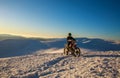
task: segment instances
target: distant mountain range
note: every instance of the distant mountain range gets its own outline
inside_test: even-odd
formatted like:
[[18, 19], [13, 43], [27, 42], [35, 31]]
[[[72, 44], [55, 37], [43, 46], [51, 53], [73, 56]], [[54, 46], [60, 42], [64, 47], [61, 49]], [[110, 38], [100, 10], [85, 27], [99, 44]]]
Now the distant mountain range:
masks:
[[4, 34], [0, 34], [0, 42], [1, 40], [12, 39], [23, 39], [24, 37], [14, 35]]
[[[36, 38], [27, 38], [19, 36], [7, 35], [5, 34], [3, 35], [4, 34], [0, 35], [0, 57], [5, 57], [16, 56], [28, 54], [33, 53], [39, 50], [42, 50], [52, 48], [64, 48], [65, 43], [66, 45], [66, 40], [65, 38], [59, 39], [55, 38], [57, 39], [52, 39]], [[93, 38], [94, 39], [86, 38], [76, 38], [78, 46], [81, 48], [90, 49], [90, 50], [103, 51], [120, 51], [120, 44], [116, 44], [115, 42], [111, 41], [109, 41], [101, 39]]]

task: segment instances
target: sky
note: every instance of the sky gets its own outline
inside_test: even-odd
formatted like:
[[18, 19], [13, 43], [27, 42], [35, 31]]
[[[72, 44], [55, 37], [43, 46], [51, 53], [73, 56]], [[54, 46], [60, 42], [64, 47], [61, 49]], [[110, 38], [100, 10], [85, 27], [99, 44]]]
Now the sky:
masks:
[[120, 1], [118, 0], [0, 0], [0, 34], [8, 34], [19, 35], [29, 37], [35, 37], [54, 38], [65, 38], [70, 31], [74, 37], [80, 37], [99, 38], [116, 40], [120, 40]]

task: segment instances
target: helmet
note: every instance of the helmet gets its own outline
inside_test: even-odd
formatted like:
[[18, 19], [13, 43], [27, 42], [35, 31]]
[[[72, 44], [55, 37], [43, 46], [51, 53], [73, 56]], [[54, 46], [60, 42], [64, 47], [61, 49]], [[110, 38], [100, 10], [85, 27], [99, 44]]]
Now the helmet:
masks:
[[73, 34], [69, 33], [67, 34], [70, 36]]

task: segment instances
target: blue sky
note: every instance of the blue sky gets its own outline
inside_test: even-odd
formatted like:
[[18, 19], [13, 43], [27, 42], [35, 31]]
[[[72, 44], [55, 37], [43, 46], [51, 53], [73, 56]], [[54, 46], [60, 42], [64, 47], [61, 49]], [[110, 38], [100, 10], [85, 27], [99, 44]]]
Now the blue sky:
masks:
[[12, 34], [25, 36], [30, 37], [47, 37], [45, 38], [51, 37], [49, 38], [58, 37], [66, 37], [68, 32], [74, 33], [73, 34], [73, 36], [78, 37], [89, 37], [96, 38], [113, 39], [120, 40], [120, 8], [119, 10], [120, 4], [119, 6], [120, 2], [119, 0], [0, 0], [0, 34]]

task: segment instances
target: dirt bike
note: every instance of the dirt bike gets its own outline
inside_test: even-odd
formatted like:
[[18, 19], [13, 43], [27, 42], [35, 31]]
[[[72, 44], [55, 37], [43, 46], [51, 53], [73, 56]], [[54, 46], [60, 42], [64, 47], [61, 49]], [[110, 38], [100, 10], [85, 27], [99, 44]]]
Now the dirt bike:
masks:
[[76, 42], [72, 40], [70, 45], [66, 44], [64, 48], [64, 54], [67, 55], [71, 54], [72, 55], [76, 57], [79, 57], [81, 55], [81, 51], [79, 47], [77, 47], [77, 43]]

